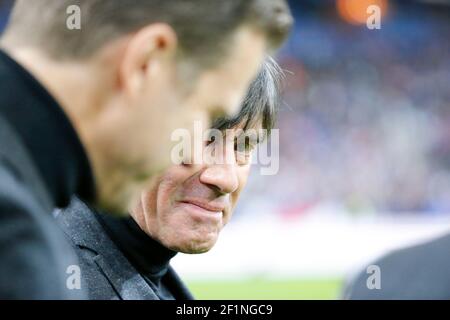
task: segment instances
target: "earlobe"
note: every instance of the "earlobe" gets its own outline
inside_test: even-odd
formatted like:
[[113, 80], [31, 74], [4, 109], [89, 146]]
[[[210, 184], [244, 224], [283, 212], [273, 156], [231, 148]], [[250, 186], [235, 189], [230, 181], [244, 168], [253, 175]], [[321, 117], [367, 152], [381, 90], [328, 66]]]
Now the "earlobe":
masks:
[[143, 28], [131, 36], [125, 49], [120, 68], [120, 82], [124, 90], [130, 95], [135, 95], [143, 88], [145, 83], [148, 79], [148, 76], [154, 74], [169, 60], [173, 59], [177, 48], [177, 37], [174, 30], [167, 24], [157, 23], [159, 24], [153, 24]]

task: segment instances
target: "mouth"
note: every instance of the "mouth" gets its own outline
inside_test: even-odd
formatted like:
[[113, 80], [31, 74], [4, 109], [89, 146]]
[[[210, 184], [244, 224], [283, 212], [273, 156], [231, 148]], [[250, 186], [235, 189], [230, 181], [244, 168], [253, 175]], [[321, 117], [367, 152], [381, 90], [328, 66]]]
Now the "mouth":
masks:
[[205, 216], [205, 217], [221, 219], [226, 206], [222, 205], [214, 204], [199, 200], [195, 199], [190, 199], [186, 200], [179, 201], [179, 205], [191, 212], [195, 214]]

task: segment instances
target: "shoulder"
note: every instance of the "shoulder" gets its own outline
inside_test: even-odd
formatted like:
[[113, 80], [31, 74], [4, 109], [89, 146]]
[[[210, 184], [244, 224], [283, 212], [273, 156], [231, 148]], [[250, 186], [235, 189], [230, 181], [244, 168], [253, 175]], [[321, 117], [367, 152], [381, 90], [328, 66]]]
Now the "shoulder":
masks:
[[[5, 191], [11, 196], [28, 193], [33, 196], [38, 203], [48, 211], [51, 211], [53, 206], [45, 184], [37, 170], [35, 164], [23, 142], [12, 127], [0, 114], [0, 186], [6, 187]], [[14, 195], [15, 191], [22, 191]], [[8, 192], [9, 185], [11, 187]]]
[[110, 277], [105, 266], [105, 255], [112, 251], [116, 257], [122, 254], [116, 248], [111, 239], [107, 236], [106, 232], [96, 217], [96, 210], [74, 196], [69, 207], [55, 212], [56, 220], [70, 242], [78, 258], [81, 275], [81, 285], [88, 293], [90, 299], [97, 300], [112, 300], [120, 298], [110, 280]]
[[110, 238], [106, 234], [105, 230], [96, 217], [97, 212], [94, 208], [75, 197], [73, 197], [69, 206], [64, 209], [59, 209], [55, 211], [56, 220], [58, 224], [73, 243], [75, 245], [87, 248], [96, 251], [113, 244]]
[[450, 270], [450, 256], [448, 256], [448, 250], [450, 250], [450, 234], [437, 239], [418, 245], [394, 251], [382, 257], [371, 264], [377, 266], [380, 274], [381, 282], [381, 288], [370, 290], [367, 285], [367, 281], [371, 274], [366, 269], [359, 273], [350, 283], [346, 290], [346, 297], [352, 299], [446, 299], [450, 298], [450, 275], [447, 270]]
[[194, 297], [186, 285], [175, 270], [174, 270], [172, 266], [171, 265], [167, 273], [164, 278], [164, 281], [168, 288], [174, 295], [176, 300], [192, 300], [196, 299]]
[[50, 220], [50, 216], [51, 212], [45, 212], [45, 208], [41, 205], [36, 197], [27, 186], [17, 175], [13, 166], [0, 157], [0, 219], [3, 225], [7, 221], [20, 221], [24, 218], [29, 223], [22, 226], [25, 228], [33, 228], [37, 227], [29, 224], [30, 220], [37, 222], [45, 220]]
[[[41, 205], [23, 182], [17, 178], [13, 171], [0, 161], [0, 247], [4, 248], [0, 252], [0, 296], [12, 298], [50, 299], [73, 298], [82, 298], [83, 294], [71, 293], [67, 291], [65, 286], [66, 268], [77, 261], [52, 217], [51, 212]], [[21, 286], [15, 286], [19, 282]]]

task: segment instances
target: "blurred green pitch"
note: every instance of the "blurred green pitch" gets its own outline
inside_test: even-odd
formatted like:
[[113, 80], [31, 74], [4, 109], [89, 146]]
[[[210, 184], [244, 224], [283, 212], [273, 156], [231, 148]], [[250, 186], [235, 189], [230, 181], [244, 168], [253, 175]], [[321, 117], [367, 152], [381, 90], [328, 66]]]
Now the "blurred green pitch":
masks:
[[328, 300], [339, 299], [343, 282], [341, 279], [293, 279], [291, 280], [253, 279], [248, 280], [214, 281], [188, 281], [187, 284], [197, 299], [212, 300], [241, 300], [250, 299], [261, 300], [265, 299], [280, 300]]

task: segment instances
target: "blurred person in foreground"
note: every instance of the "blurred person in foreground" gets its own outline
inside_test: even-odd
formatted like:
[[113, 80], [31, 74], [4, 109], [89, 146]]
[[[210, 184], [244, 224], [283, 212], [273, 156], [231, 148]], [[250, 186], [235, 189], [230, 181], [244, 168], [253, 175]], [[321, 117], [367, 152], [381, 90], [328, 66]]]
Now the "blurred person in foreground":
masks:
[[344, 298], [355, 300], [450, 300], [450, 259], [449, 255], [450, 245], [450, 235], [445, 235], [433, 240], [417, 245], [397, 250], [390, 253], [371, 263], [371, 266], [376, 266], [380, 276], [379, 283], [379, 287], [374, 289], [368, 282], [372, 274], [367, 272], [367, 267], [350, 281], [344, 292]]
[[[222, 119], [215, 122], [214, 129], [232, 136], [223, 135], [223, 144], [214, 139], [205, 141], [205, 151], [210, 150], [217, 161], [195, 165], [174, 165], [157, 177], [148, 192], [143, 193], [139, 204], [131, 213], [131, 218], [118, 218], [111, 215], [99, 213], [75, 198], [70, 207], [58, 213], [57, 220], [71, 241], [79, 257], [82, 283], [88, 290], [90, 299], [164, 299], [192, 299], [192, 296], [170, 265], [170, 260], [179, 252], [190, 254], [197, 254], [209, 251], [215, 244], [222, 228], [229, 222], [241, 192], [245, 186], [250, 170], [253, 150], [261, 140], [266, 138], [273, 126], [279, 103], [279, 90], [282, 71], [273, 60], [269, 59], [252, 85], [239, 115], [229, 120]], [[250, 129], [258, 130], [262, 129], [266, 130], [257, 136], [248, 133]], [[241, 134], [249, 137], [237, 139]], [[229, 162], [219, 161], [230, 158]]]
[[253, 0], [175, 0], [171, 1], [41, 0], [17, 0], [9, 24], [1, 40], [0, 63], [0, 299], [60, 299], [83, 298], [83, 291], [69, 290], [66, 284], [68, 267], [74, 263], [74, 253], [51, 217], [54, 207], [65, 208], [75, 194], [89, 204], [112, 213], [125, 213], [139, 201], [141, 191], [146, 189], [153, 176], [170, 165], [171, 133], [178, 128], [191, 128], [194, 120], [201, 121], [205, 127], [210, 127], [212, 118], [235, 115], [267, 52], [279, 46], [293, 22], [285, 1]]

